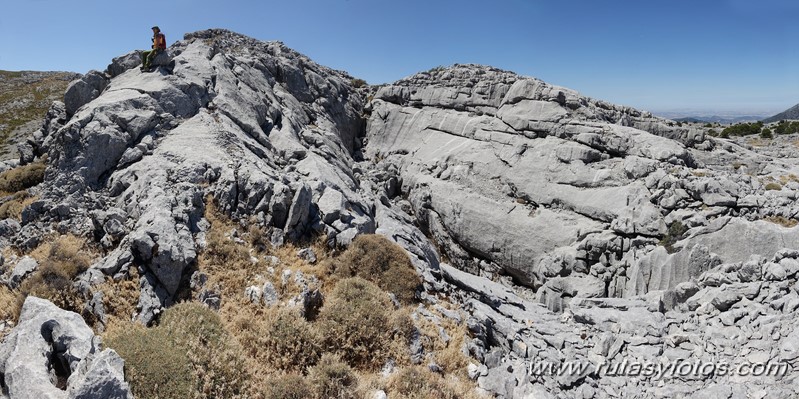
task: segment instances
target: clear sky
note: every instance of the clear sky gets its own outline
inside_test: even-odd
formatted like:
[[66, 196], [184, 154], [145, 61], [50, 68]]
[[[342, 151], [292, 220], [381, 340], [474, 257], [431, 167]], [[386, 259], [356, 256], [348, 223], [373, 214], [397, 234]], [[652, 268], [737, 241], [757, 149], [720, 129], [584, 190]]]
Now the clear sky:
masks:
[[681, 109], [766, 112], [781, 111], [799, 102], [799, 1], [795, 0], [411, 0], [285, 0], [278, 1], [212, 0], [115, 1], [71, 0], [0, 0], [0, 70], [66, 70], [84, 73], [91, 69], [104, 69], [112, 57], [150, 46], [151, 25], [160, 25], [170, 43], [189, 32], [209, 28], [225, 28], [263, 40], [280, 40], [324, 65], [344, 70], [371, 83], [387, 83], [435, 66], [457, 63], [478, 63], [492, 65], [577, 90], [583, 94], [617, 103], [654, 111]]

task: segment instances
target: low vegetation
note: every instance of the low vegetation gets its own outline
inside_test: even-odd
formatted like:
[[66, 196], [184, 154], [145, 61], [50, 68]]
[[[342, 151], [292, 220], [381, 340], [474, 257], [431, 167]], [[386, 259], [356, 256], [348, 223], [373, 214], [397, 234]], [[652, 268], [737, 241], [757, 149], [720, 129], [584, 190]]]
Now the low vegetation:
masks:
[[351, 84], [353, 88], [359, 88], [363, 87], [367, 85], [367, 82], [364, 80], [359, 78], [355, 78], [351, 80]]
[[116, 350], [126, 361], [126, 371], [135, 396], [143, 398], [247, 398], [248, 379], [240, 349], [227, 333], [218, 315], [200, 303], [182, 303], [166, 310], [158, 326], [150, 329], [137, 326], [115, 331], [107, 336], [107, 346]]
[[43, 162], [37, 162], [11, 169], [0, 174], [0, 192], [7, 193], [15, 193], [32, 187], [42, 182], [44, 178], [44, 174], [46, 166]]
[[[312, 265], [296, 256], [299, 248], [289, 244], [275, 249], [265, 242], [267, 235], [256, 227], [245, 228], [218, 212], [211, 203], [205, 215], [210, 224], [206, 237], [207, 246], [199, 255], [195, 270], [208, 275], [205, 287], [219, 293], [222, 299], [218, 312], [192, 299], [198, 295], [187, 288], [183, 302], [166, 309], [151, 328], [133, 321], [139, 294], [138, 274], [135, 265], [125, 271], [127, 278], [106, 281], [93, 289], [102, 292], [107, 320], [101, 333], [106, 346], [116, 350], [126, 361], [126, 377], [136, 398], [309, 398], [314, 399], [371, 397], [376, 389], [384, 390], [391, 398], [473, 397], [474, 384], [465, 376], [469, 358], [460, 351], [469, 338], [465, 323], [438, 315], [439, 323], [413, 314], [418, 305], [415, 295], [421, 281], [405, 252], [385, 237], [367, 235], [357, 238], [348, 250], [336, 254], [321, 243], [310, 243], [320, 261]], [[79, 312], [87, 299], [73, 289], [73, 280], [97, 258], [94, 251], [80, 237], [62, 236], [45, 243], [28, 254], [40, 262], [39, 270], [24, 280], [19, 290], [13, 291], [0, 285], [0, 303], [15, 305], [0, 307], [0, 319], [14, 319], [26, 294], [47, 298], [63, 308]], [[307, 317], [289, 302], [307, 289], [320, 290], [324, 301], [315, 317]], [[253, 303], [245, 293], [245, 287], [262, 285], [268, 281], [276, 288], [278, 304]], [[410, 339], [415, 333], [420, 337], [426, 357], [422, 366], [411, 366]], [[441, 375], [430, 372], [425, 365], [433, 360], [443, 369]], [[380, 372], [387, 363], [395, 365], [390, 376]], [[305, 283], [294, 281], [301, 271]], [[443, 297], [438, 305], [448, 306]], [[426, 314], [439, 314], [432, 308]]]
[[788, 122], [783, 120], [778, 123], [774, 128], [774, 133], [781, 135], [788, 134], [799, 133], [799, 121]]
[[11, 218], [19, 219], [24, 208], [37, 200], [37, 197], [30, 194], [28, 189], [39, 184], [43, 181], [46, 166], [44, 161], [40, 161], [8, 170], [0, 174], [0, 197], [10, 197], [0, 205], [0, 219]]
[[688, 229], [684, 224], [679, 221], [674, 221], [669, 227], [667, 232], [665, 236], [660, 240], [660, 245], [664, 246], [669, 253], [672, 253], [676, 250], [672, 247], [675, 243], [683, 238]]
[[778, 182], [774, 181], [770, 182], [769, 182], [765, 185], [765, 189], [771, 191], [778, 191], [782, 189], [782, 185]]
[[755, 122], [753, 123], [741, 123], [730, 126], [722, 130], [721, 137], [726, 138], [732, 136], [744, 136], [751, 135], [760, 134], [763, 128], [764, 124], [761, 122]]
[[324, 334], [325, 349], [335, 353], [353, 366], [366, 370], [377, 370], [390, 358], [406, 357], [408, 355], [391, 350], [398, 345], [404, 347], [412, 330], [412, 322], [403, 314], [393, 312], [394, 308], [387, 294], [374, 284], [359, 277], [341, 280], [327, 299], [320, 312], [318, 321]]
[[409, 304], [414, 301], [415, 295], [421, 284], [420, 279], [404, 250], [391, 242], [386, 237], [378, 235], [361, 235], [356, 238], [348, 249], [340, 256], [330, 261], [328, 266], [335, 277], [339, 278], [358, 277], [374, 282], [382, 289], [395, 295], [398, 300], [405, 304]]
[[446, 379], [440, 375], [432, 372], [424, 366], [412, 366], [400, 370], [389, 379], [388, 388], [389, 397], [399, 399], [427, 399], [431, 398], [442, 399], [451, 399], [472, 398], [476, 397], [468, 387], [464, 387], [456, 381]]
[[353, 369], [339, 358], [333, 354], [326, 353], [321, 358], [317, 364], [309, 369], [308, 374], [308, 380], [312, 388], [315, 397], [320, 398], [355, 399], [357, 396], [358, 378]]
[[49, 300], [59, 307], [79, 313], [82, 311], [83, 299], [73, 285], [73, 280], [90, 266], [92, 258], [92, 254], [82, 239], [69, 235], [57, 237], [53, 242], [46, 242], [34, 250], [30, 255], [39, 262], [39, 266], [33, 274], [25, 279], [15, 293], [15, 302], [13, 314], [13, 320], [17, 319], [25, 299], [30, 295]]
[[787, 218], [783, 216], [768, 216], [764, 220], [786, 227], [791, 228], [797, 226], [799, 223], [798, 219], [791, 218]]
[[[379, 388], [398, 398], [433, 397], [472, 397], [473, 383], [467, 379], [465, 369], [469, 359], [459, 351], [468, 338], [465, 326], [443, 317], [440, 327], [423, 318], [414, 321], [410, 316], [416, 305], [412, 295], [419, 281], [404, 251], [382, 237], [365, 236], [335, 258], [321, 244], [313, 246], [321, 260], [313, 266], [296, 257], [297, 247], [270, 248], [262, 242], [266, 235], [254, 228], [236, 234], [242, 228], [209, 207], [208, 246], [200, 256], [197, 269], [209, 275], [207, 285], [222, 293], [223, 302], [218, 313], [193, 300], [169, 307], [150, 329], [132, 321], [139, 295], [137, 267], [130, 267], [127, 279], [116, 281], [109, 279], [95, 288], [103, 293], [107, 320], [103, 334], [105, 345], [119, 352], [126, 362], [126, 377], [136, 398], [369, 398]], [[15, 320], [26, 295], [34, 295], [51, 300], [60, 307], [80, 313], [86, 299], [73, 288], [74, 278], [87, 269], [97, 254], [82, 238], [66, 235], [49, 240], [28, 254], [39, 262], [39, 268], [14, 291], [0, 285], [0, 309], [0, 319]], [[316, 319], [307, 320], [285, 300], [301, 291], [280, 282], [284, 269], [317, 276], [325, 299]], [[242, 288], [269, 279], [278, 289], [282, 302], [272, 307], [250, 303]], [[409, 339], [415, 330], [421, 334], [425, 352], [443, 368], [444, 377], [410, 364]], [[404, 300], [396, 304], [378, 282], [393, 288]], [[396, 371], [388, 378], [379, 372], [387, 362], [395, 363]], [[404, 285], [393, 279], [399, 275], [411, 276], [414, 284]], [[281, 259], [278, 264], [264, 262], [267, 255]], [[442, 327], [449, 338], [446, 343], [439, 334]]]
[[8, 145], [10, 137], [32, 133], [32, 131], [14, 132], [18, 129], [33, 124], [33, 130], [39, 127], [39, 120], [43, 119], [52, 102], [56, 100], [63, 100], [63, 95], [70, 81], [78, 77], [78, 74], [57, 72], [34, 72], [0, 71], [0, 156], [5, 157], [13, 154], [13, 147]]
[[232, 330], [242, 344], [246, 344], [245, 348], [247, 355], [269, 369], [301, 373], [316, 363], [321, 353], [321, 336], [315, 328], [295, 311], [288, 309], [278, 309], [268, 310], [258, 318], [252, 319], [249, 314], [243, 313], [233, 320]]

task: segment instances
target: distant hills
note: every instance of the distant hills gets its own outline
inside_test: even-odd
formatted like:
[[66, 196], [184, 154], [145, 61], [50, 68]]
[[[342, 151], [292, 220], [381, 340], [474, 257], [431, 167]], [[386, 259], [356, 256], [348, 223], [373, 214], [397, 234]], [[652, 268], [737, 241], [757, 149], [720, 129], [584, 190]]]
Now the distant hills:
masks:
[[777, 122], [781, 120], [795, 120], [799, 119], [799, 103], [787, 110], [775, 115], [768, 118], [762, 120], [766, 123]]
[[79, 74], [68, 72], [5, 71], [0, 69], [0, 161], [17, 157], [16, 144], [39, 128], [51, 103], [55, 100], [63, 100], [65, 89], [72, 80], [79, 78]]
[[755, 116], [751, 115], [737, 116], [732, 117], [728, 116], [722, 116], [715, 115], [711, 116], [692, 116], [673, 119], [678, 122], [703, 123], [714, 123], [729, 124], [758, 121], [764, 118], [764, 116]]

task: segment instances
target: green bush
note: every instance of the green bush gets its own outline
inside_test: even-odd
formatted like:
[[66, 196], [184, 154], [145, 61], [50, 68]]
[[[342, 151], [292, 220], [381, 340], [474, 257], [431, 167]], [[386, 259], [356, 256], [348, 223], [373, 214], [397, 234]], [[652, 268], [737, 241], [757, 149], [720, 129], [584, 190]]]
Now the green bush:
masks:
[[43, 162], [37, 162], [11, 169], [0, 174], [0, 192], [13, 193], [24, 190], [39, 184], [43, 181], [46, 167]]
[[226, 332], [218, 315], [200, 303], [183, 303], [165, 310], [159, 326], [151, 328], [137, 327], [119, 332], [107, 338], [107, 345], [116, 350], [125, 361], [128, 380], [135, 396], [139, 398], [236, 398], [247, 397], [248, 376], [240, 349]]
[[387, 238], [381, 235], [370, 234], [357, 237], [346, 251], [340, 256], [332, 261], [331, 267], [335, 275], [341, 278], [360, 277], [373, 282], [386, 291], [392, 293], [403, 303], [408, 304], [413, 302], [421, 281], [405, 251]]
[[737, 136], [745, 136], [750, 135], [759, 134], [764, 126], [762, 122], [755, 122], [753, 123], [742, 123], [727, 127], [722, 132], [722, 137]]
[[782, 189], [782, 185], [780, 183], [776, 182], [770, 182], [766, 184], [765, 189], [768, 190], [779, 191]]
[[719, 134], [715, 129], [711, 129], [709, 130], [708, 130], [707, 134], [713, 137], [717, 137]]
[[338, 355], [351, 366], [367, 369], [381, 367], [389, 357], [397, 358], [402, 355], [393, 350], [406, 343], [410, 334], [412, 322], [403, 312], [395, 311], [387, 294], [374, 284], [359, 277], [339, 281], [320, 311], [318, 322], [324, 335], [325, 349]]
[[357, 397], [356, 393], [356, 389], [358, 385], [358, 379], [353, 370], [345, 363], [340, 360], [337, 356], [325, 353], [316, 365], [309, 369], [308, 376], [315, 397], [320, 398], [354, 399]]
[[773, 138], [773, 136], [772, 131], [768, 128], [763, 128], [760, 133], [760, 137], [763, 138], [769, 139]]
[[355, 88], [359, 88], [363, 87], [367, 85], [367, 83], [365, 80], [357, 78], [355, 78], [351, 80], [351, 85]]
[[664, 246], [669, 253], [672, 253], [674, 250], [673, 245], [678, 241], [683, 238], [685, 233], [687, 232], [688, 228], [679, 221], [675, 221], [669, 226], [668, 231], [664, 237], [660, 240], [660, 245]]
[[781, 135], [788, 134], [799, 133], [799, 122], [790, 122], [783, 120], [778, 123], [774, 128], [774, 132]]

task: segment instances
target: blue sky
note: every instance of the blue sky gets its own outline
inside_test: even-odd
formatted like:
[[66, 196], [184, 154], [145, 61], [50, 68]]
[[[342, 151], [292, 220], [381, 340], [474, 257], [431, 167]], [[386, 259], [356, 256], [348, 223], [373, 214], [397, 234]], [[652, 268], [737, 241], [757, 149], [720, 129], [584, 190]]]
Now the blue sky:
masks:
[[148, 47], [152, 24], [160, 25], [170, 42], [181, 39], [184, 33], [212, 27], [226, 28], [263, 40], [280, 40], [324, 65], [344, 70], [371, 83], [386, 83], [432, 67], [457, 63], [478, 63], [492, 65], [577, 90], [583, 94], [617, 103], [654, 111], [678, 109], [767, 112], [780, 111], [799, 102], [799, 0], [502, 0], [484, 1], [462, 0], [338, 0], [224, 1], [196, 0], [131, 1], [47, 0], [3, 0], [3, 11], [0, 15], [0, 70], [68, 70], [82, 73], [92, 69], [104, 69], [112, 58], [134, 49]]

